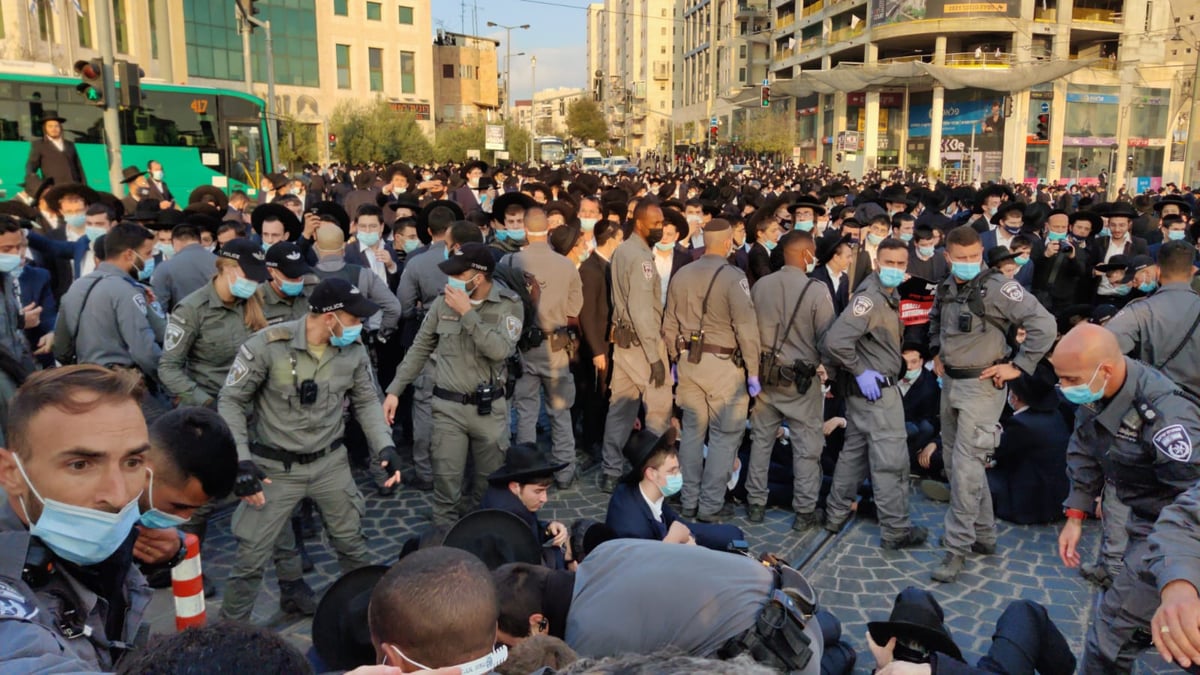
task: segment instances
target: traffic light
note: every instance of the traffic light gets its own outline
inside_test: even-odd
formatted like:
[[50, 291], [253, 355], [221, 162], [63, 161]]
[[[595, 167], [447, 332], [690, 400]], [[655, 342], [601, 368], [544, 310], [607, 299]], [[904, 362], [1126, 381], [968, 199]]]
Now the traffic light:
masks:
[[839, 152], [835, 154], [835, 161], [837, 162], [841, 162], [843, 158], [843, 156], [841, 152]]
[[718, 143], [718, 138], [719, 126], [714, 125], [709, 128], [710, 138], [710, 142], [714, 144]]
[[1050, 116], [1048, 113], [1038, 114], [1037, 121], [1036, 139], [1044, 141], [1049, 140], [1049, 130]]
[[760, 101], [761, 107], [765, 108], [769, 107], [770, 103], [770, 87], [767, 85], [762, 85], [760, 92]]
[[260, 0], [236, 0], [238, 9], [241, 14], [248, 24], [252, 33], [256, 25], [249, 20], [254, 16], [260, 13], [260, 9], [255, 4]]
[[1067, 160], [1067, 166], [1072, 170], [1078, 169], [1077, 158], [1072, 157]]
[[1090, 164], [1090, 158], [1080, 158], [1079, 164], [1081, 169], [1087, 169]]
[[337, 139], [336, 135], [332, 133], [328, 135], [328, 142], [330, 148], [335, 148], [336, 146]]
[[142, 96], [140, 86], [140, 78], [145, 74], [137, 64], [122, 61], [117, 63], [117, 73], [120, 84], [119, 95], [120, 107], [128, 109], [142, 107]]
[[97, 59], [75, 61], [74, 70], [81, 80], [75, 89], [82, 94], [88, 103], [101, 107], [106, 107], [104, 91], [104, 71], [102, 61]]

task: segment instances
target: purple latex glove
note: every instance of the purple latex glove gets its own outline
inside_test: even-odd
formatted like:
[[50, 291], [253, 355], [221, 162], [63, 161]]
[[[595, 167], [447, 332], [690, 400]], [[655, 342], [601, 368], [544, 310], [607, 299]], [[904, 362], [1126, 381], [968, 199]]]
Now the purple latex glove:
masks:
[[868, 369], [855, 378], [859, 388], [865, 398], [869, 401], [873, 401], [878, 400], [881, 396], [880, 381], [884, 379], [882, 375], [876, 371]]
[[761, 393], [762, 389], [758, 376], [750, 376], [747, 380], [747, 391], [751, 397], [756, 397]]
[[678, 377], [677, 365], [672, 362], [670, 371], [673, 382], [677, 385], [679, 380]]

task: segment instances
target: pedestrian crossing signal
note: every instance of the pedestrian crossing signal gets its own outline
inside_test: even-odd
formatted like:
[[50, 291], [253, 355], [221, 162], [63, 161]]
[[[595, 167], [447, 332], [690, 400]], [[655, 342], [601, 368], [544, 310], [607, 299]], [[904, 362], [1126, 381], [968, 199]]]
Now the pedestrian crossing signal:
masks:
[[88, 103], [100, 107], [104, 107], [106, 103], [104, 95], [104, 72], [102, 62], [98, 59], [76, 61], [74, 65], [74, 71], [81, 78], [75, 89], [84, 96]]
[[1037, 125], [1036, 136], [1037, 140], [1046, 141], [1049, 137], [1049, 129], [1050, 115], [1044, 113], [1037, 116]]
[[770, 86], [762, 85], [760, 93], [760, 99], [761, 107], [765, 108], [769, 107], [770, 103]]

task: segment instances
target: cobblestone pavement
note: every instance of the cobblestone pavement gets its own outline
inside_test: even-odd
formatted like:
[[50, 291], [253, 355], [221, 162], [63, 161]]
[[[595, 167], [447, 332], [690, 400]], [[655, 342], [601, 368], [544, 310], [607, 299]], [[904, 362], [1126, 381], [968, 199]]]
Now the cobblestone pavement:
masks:
[[[1095, 598], [1094, 590], [1073, 571], [1062, 567], [1056, 554], [1057, 527], [1000, 525], [998, 554], [971, 557], [957, 584], [938, 585], [927, 577], [942, 555], [935, 542], [941, 533], [945, 507], [913, 491], [914, 522], [930, 529], [932, 543], [915, 550], [892, 552], [879, 549], [879, 527], [873, 520], [857, 518], [836, 538], [819, 531], [799, 538], [790, 532], [791, 514], [777, 509], [768, 510], [765, 523], [754, 525], [745, 521], [745, 510], [739, 507], [735, 523], [745, 531], [753, 551], [775, 551], [786, 559], [801, 563], [820, 594], [820, 603], [843, 621], [845, 638], [859, 651], [858, 673], [869, 673], [874, 665], [865, 641], [866, 621], [886, 619], [896, 594], [909, 584], [932, 589], [946, 611], [947, 623], [957, 644], [972, 663], [987, 650], [995, 622], [1009, 601], [1023, 597], [1043, 603], [1078, 655]], [[367, 497], [366, 534], [378, 561], [386, 565], [395, 560], [404, 540], [425, 528], [430, 512], [430, 493], [403, 490], [390, 498], [377, 497], [362, 471], [356, 473]], [[569, 523], [581, 517], [603, 520], [608, 498], [595, 487], [596, 471], [578, 480], [570, 490], [553, 492], [542, 517]], [[311, 644], [309, 619], [280, 613], [274, 570], [268, 569], [255, 609], [254, 622], [281, 632], [304, 650]], [[220, 588], [233, 560], [236, 544], [229, 530], [229, 509], [212, 521], [202, 557], [205, 572]], [[319, 595], [340, 573], [332, 550], [322, 537], [306, 543], [317, 568], [305, 578]], [[158, 590], [150, 611], [155, 632], [174, 631], [170, 590]], [[1090, 522], [1085, 528], [1082, 550], [1093, 553], [1098, 548], [1100, 529]], [[1141, 658], [1142, 672], [1172, 672], [1155, 653]], [[220, 594], [208, 602], [209, 619], [218, 616]]]

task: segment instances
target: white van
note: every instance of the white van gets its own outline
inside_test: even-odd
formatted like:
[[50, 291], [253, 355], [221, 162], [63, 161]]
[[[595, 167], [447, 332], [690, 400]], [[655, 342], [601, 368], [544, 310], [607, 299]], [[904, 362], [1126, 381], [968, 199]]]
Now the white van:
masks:
[[597, 149], [585, 147], [580, 149], [576, 156], [576, 161], [581, 169], [585, 171], [595, 171], [601, 169], [603, 165], [603, 159], [601, 154]]

